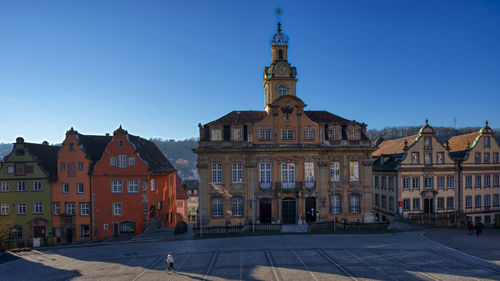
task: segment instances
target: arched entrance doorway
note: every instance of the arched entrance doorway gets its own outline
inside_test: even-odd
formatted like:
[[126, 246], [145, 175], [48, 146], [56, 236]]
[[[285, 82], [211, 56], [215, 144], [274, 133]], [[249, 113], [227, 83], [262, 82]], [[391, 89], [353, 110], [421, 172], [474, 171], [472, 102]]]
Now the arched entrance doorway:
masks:
[[271, 217], [272, 208], [271, 203], [271, 199], [265, 198], [259, 200], [259, 215], [260, 223], [271, 223], [272, 218]]
[[296, 224], [296, 202], [295, 198], [287, 197], [282, 200], [282, 213], [283, 223], [286, 224]]
[[305, 205], [306, 215], [306, 222], [315, 222], [316, 220], [316, 198], [314, 197], [309, 197], [307, 198], [306, 199]]

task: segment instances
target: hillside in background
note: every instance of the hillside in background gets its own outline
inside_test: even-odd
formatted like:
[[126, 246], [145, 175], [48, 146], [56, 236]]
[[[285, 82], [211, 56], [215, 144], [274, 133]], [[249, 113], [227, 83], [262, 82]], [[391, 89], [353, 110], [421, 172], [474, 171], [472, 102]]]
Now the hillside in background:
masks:
[[3, 159], [3, 157], [9, 154], [12, 150], [13, 145], [9, 143], [0, 143], [0, 159]]
[[196, 168], [196, 154], [191, 150], [197, 147], [198, 140], [195, 138], [186, 139], [177, 141], [172, 139], [170, 140], [166, 140], [159, 138], [151, 139], [174, 166], [178, 169], [192, 169]]
[[[198, 139], [193, 138], [182, 140], [167, 140], [159, 138], [151, 139], [159, 148], [162, 152], [177, 169], [194, 169], [196, 166], [196, 160], [197, 158], [192, 149], [197, 147], [197, 143]], [[366, 132], [373, 142], [378, 138], [381, 137], [386, 140], [398, 138], [416, 134], [420, 129], [420, 127], [412, 126], [400, 126], [396, 127], [388, 127], [381, 129], [371, 129]], [[457, 135], [470, 133], [479, 131], [481, 129], [476, 127], [463, 128], [441, 127], [433, 127], [436, 133], [436, 136], [439, 141], [443, 143], [450, 138]], [[0, 159], [11, 152], [12, 148], [12, 144], [4, 143], [0, 143]], [[494, 129], [495, 133], [495, 138], [500, 144], [500, 129]]]

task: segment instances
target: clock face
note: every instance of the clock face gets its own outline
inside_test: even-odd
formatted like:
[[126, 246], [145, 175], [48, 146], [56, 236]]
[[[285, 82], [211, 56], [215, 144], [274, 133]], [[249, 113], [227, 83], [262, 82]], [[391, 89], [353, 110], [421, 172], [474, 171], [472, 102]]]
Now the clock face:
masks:
[[278, 69], [280, 73], [284, 73], [286, 71], [286, 67], [283, 65], [281, 65], [281, 67], [280, 65]]

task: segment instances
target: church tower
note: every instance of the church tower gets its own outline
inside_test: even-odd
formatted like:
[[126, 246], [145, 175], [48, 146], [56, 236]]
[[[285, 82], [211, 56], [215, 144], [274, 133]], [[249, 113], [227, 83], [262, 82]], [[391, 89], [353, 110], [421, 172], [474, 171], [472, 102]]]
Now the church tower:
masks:
[[[281, 31], [281, 24], [278, 20], [277, 30], [271, 40], [271, 46], [272, 62], [270, 66], [264, 68], [264, 74], [263, 76], [264, 82], [263, 86], [265, 90], [265, 110], [269, 112], [269, 106], [277, 97], [284, 95], [291, 95], [296, 96], [296, 83], [298, 79], [296, 77], [297, 72], [295, 67], [291, 66], [287, 59], [287, 53], [289, 37]], [[282, 12], [277, 10], [278, 15]]]

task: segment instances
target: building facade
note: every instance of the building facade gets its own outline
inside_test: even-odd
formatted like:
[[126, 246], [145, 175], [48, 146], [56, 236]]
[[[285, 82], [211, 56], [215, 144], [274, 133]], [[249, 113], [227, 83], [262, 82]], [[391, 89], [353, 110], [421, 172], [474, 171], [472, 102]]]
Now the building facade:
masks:
[[187, 223], [188, 221], [188, 201], [189, 197], [180, 176], [176, 174], [176, 216], [177, 222], [183, 221]]
[[101, 157], [106, 146], [112, 138], [109, 136], [100, 136], [84, 135], [71, 128], [66, 134], [65, 138], [58, 153], [57, 166], [58, 170], [58, 179], [52, 185], [52, 192], [53, 236], [54, 243], [70, 243], [76, 241], [83, 241], [92, 240], [94, 236], [92, 226], [93, 221], [91, 176], [94, 165]]
[[176, 221], [175, 214], [175, 180], [176, 170], [156, 146], [153, 142], [144, 139], [130, 134], [120, 126], [113, 134], [112, 138], [106, 147], [100, 160], [95, 164], [91, 179], [92, 189], [92, 199], [94, 216], [94, 229], [96, 238], [105, 238], [131, 234], [138, 234], [143, 232], [148, 228], [152, 230], [162, 226], [175, 226]]
[[264, 86], [265, 98], [264, 111], [234, 111], [214, 121], [200, 126], [200, 141], [195, 152], [198, 156], [199, 198], [203, 226], [218, 226], [251, 223], [278, 223], [293, 224], [320, 221], [330, 221], [336, 218], [351, 221], [369, 221], [373, 220], [371, 191], [372, 163], [371, 154], [373, 150], [366, 134], [366, 124], [345, 119], [326, 111], [305, 111], [306, 104], [296, 96], [297, 70], [287, 60], [288, 36], [282, 32], [280, 22], [271, 42], [272, 63], [264, 69]]
[[458, 186], [459, 172], [457, 164], [451, 157], [449, 147], [440, 143], [436, 137], [433, 129], [426, 120], [425, 124], [416, 135], [384, 141], [377, 145], [377, 150], [373, 152], [374, 159], [373, 172], [374, 199], [373, 203], [376, 219], [380, 220], [413, 214], [454, 212], [456, 208], [456, 199], [458, 195]]
[[187, 219], [188, 223], [193, 224], [199, 223], [198, 222], [199, 203], [198, 188], [198, 181], [199, 180], [195, 179], [188, 180], [190, 179], [182, 181], [186, 190], [188, 197], [189, 197], [187, 201]]
[[493, 131], [486, 122], [485, 126], [478, 132], [453, 137], [449, 139], [450, 151], [456, 156], [459, 163], [461, 187], [457, 203], [458, 208], [475, 222], [481, 221], [486, 225], [493, 225], [500, 215], [500, 184], [499, 180], [500, 174], [500, 167], [499, 158], [500, 148], [496, 140], [493, 135]]
[[12, 152], [3, 159], [0, 169], [0, 216], [10, 217], [14, 224], [11, 230], [11, 237], [14, 239], [23, 239], [40, 238], [50, 242], [52, 234], [51, 197], [51, 183], [57, 179], [57, 154], [60, 147], [54, 146], [50, 146], [46, 141], [42, 144], [26, 143], [22, 137], [18, 137], [14, 144]]

